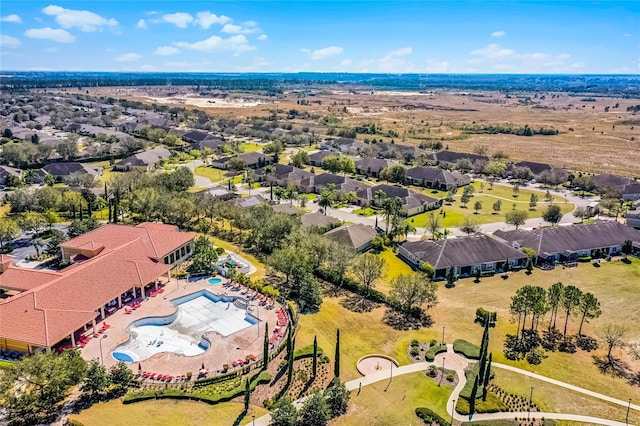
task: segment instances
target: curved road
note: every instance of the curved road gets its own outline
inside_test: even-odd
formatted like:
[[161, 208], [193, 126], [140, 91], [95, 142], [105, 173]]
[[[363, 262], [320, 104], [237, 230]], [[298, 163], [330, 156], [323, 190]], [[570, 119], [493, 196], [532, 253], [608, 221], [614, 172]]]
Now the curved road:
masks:
[[[460, 415], [456, 412], [452, 416], [458, 421], [463, 422], [521, 418], [528, 415], [532, 418], [541, 418], [572, 421], [612, 426], [628, 426], [626, 423], [595, 417], [564, 413], [522, 412], [505, 412], [486, 414], [475, 414], [471, 416]], [[390, 379], [392, 375], [396, 376], [424, 371], [436, 362], [421, 362], [385, 370], [346, 382], [345, 386], [349, 391], [357, 389], [361, 386], [365, 386], [382, 381]], [[503, 364], [493, 362], [492, 367], [504, 369], [521, 374], [584, 394], [602, 400], [625, 407], [629, 406], [629, 402], [614, 398], [524, 370]], [[460, 393], [464, 387], [466, 382], [464, 370], [460, 369], [455, 371], [458, 377], [458, 383], [447, 402], [446, 408], [448, 413], [452, 413], [454, 401], [458, 399]], [[255, 426], [269, 426], [272, 417], [268, 414], [255, 419]], [[306, 398], [302, 398], [294, 402], [297, 408], [301, 407]], [[640, 405], [631, 404], [630, 408], [636, 411], [640, 411]], [[453, 353], [453, 345], [449, 344], [447, 348], [447, 353]], [[246, 426], [254, 426], [251, 422]]]

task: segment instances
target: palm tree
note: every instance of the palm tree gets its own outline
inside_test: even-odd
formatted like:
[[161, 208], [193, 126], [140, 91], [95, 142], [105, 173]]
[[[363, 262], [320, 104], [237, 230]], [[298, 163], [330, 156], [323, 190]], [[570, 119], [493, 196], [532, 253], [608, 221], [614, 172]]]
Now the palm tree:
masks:
[[334, 184], [328, 184], [326, 188], [322, 190], [320, 195], [319, 206], [324, 208], [324, 213], [326, 216], [327, 208], [331, 206], [335, 200], [335, 194], [336, 192]]
[[382, 205], [382, 201], [387, 197], [385, 192], [381, 190], [377, 190], [374, 194], [374, 203], [376, 206], [381, 207]]
[[389, 226], [391, 219], [398, 215], [402, 209], [403, 203], [399, 197], [396, 197], [392, 199], [387, 198], [383, 200], [383, 204], [382, 207], [384, 211], [384, 216], [387, 223], [386, 229], [386, 233], [389, 234]]
[[264, 170], [265, 179], [269, 182], [270, 188], [270, 200], [273, 201], [273, 179], [269, 179], [271, 178], [269, 177], [275, 173], [275, 166], [273, 165], [267, 165], [269, 166], [265, 166], [263, 170]]

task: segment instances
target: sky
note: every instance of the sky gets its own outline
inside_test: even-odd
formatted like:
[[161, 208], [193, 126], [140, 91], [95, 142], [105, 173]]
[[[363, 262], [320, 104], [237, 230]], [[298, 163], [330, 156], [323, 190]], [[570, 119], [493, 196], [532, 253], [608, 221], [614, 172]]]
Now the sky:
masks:
[[521, 73], [640, 74], [640, 2], [632, 1], [461, 1], [305, 1], [129, 1], [61, 1], [1, 0], [0, 5], [0, 70], [135, 71], [272, 72], [467, 73]]

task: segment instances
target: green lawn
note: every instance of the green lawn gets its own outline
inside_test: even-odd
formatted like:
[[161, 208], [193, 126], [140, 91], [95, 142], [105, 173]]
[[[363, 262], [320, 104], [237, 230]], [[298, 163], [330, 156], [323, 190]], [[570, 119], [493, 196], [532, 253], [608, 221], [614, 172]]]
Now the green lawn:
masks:
[[425, 425], [423, 421], [416, 416], [414, 408], [428, 406], [445, 419], [449, 419], [451, 415], [446, 413], [446, 402], [454, 388], [450, 386], [439, 386], [422, 372], [393, 377], [390, 386], [387, 380], [363, 387], [359, 395], [357, 390], [352, 391], [347, 414], [336, 419], [332, 424], [336, 426], [377, 425], [393, 425], [414, 426]]
[[224, 171], [210, 167], [206, 166], [200, 166], [194, 169], [194, 173], [195, 175], [207, 178], [212, 182], [218, 182], [222, 180], [225, 176]]
[[[331, 353], [335, 344], [335, 329], [341, 328], [341, 349], [342, 371], [345, 381], [359, 376], [355, 367], [356, 361], [365, 354], [381, 353], [394, 357], [402, 364], [409, 363], [406, 347], [413, 338], [425, 341], [440, 337], [444, 325], [446, 341], [451, 343], [456, 339], [463, 339], [478, 345], [481, 339], [481, 327], [473, 323], [477, 307], [498, 311], [498, 325], [492, 330], [490, 347], [495, 361], [505, 363], [618, 398], [640, 400], [640, 388], [629, 386], [624, 380], [602, 375], [593, 364], [592, 355], [603, 355], [603, 349], [590, 353], [579, 351], [575, 354], [547, 353], [548, 357], [538, 367], [522, 362], [513, 362], [505, 359], [502, 352], [505, 333], [515, 333], [516, 324], [512, 323], [508, 310], [510, 299], [517, 289], [526, 284], [539, 285], [545, 288], [558, 281], [576, 286], [592, 293], [600, 300], [604, 316], [585, 325], [584, 332], [595, 337], [607, 323], [621, 323], [630, 327], [628, 340], [640, 339], [640, 322], [628, 320], [637, 317], [637, 308], [640, 304], [640, 293], [637, 286], [640, 281], [640, 260], [634, 259], [632, 265], [615, 262], [596, 268], [588, 264], [573, 268], [550, 271], [535, 270], [531, 277], [522, 272], [512, 273], [506, 281], [498, 276], [484, 279], [477, 285], [470, 279], [459, 281], [454, 289], [446, 289], [442, 284], [438, 294], [440, 304], [429, 312], [435, 322], [432, 328], [413, 331], [397, 331], [381, 322], [386, 308], [380, 307], [368, 313], [354, 313], [342, 307], [338, 298], [326, 296], [319, 312], [300, 316], [301, 327], [296, 341], [299, 348], [313, 343], [314, 334], [318, 336], [318, 344]], [[569, 323], [569, 333], [577, 333], [577, 321], [574, 317]], [[558, 319], [563, 326], [564, 316], [560, 314]], [[540, 327], [547, 326], [543, 320]]]
[[398, 257], [391, 249], [387, 249], [379, 255], [387, 261], [387, 272], [386, 274], [376, 287], [377, 290], [387, 294], [389, 293], [391, 280], [395, 277], [402, 274], [408, 274], [413, 272], [412, 268]]
[[[533, 401], [540, 409], [547, 412], [572, 413], [610, 419], [624, 422], [626, 418], [626, 408], [615, 404], [610, 403], [542, 381], [527, 377], [516, 373], [501, 369], [493, 369], [495, 376], [494, 383], [504, 389], [508, 389], [512, 393], [529, 398], [530, 388], [533, 387]], [[629, 420], [631, 424], [640, 424], [640, 413], [631, 410]]]
[[[234, 423], [243, 409], [243, 403], [230, 402], [214, 405], [199, 402], [170, 400], [154, 400], [124, 405], [118, 399], [105, 403], [98, 403], [78, 414], [71, 415], [70, 419], [78, 421], [87, 426], [127, 426], [133, 423], [142, 426], [177, 426], [182, 425], [187, 426], [195, 424], [205, 426], [230, 425]], [[266, 409], [256, 406], [251, 406], [248, 414], [240, 424], [244, 424], [250, 421], [253, 414], [257, 417], [267, 413]]]
[[[459, 200], [463, 190], [459, 189], [454, 202], [450, 205], [445, 203], [436, 213], [444, 212], [445, 216], [440, 215], [442, 228], [457, 227], [463, 224], [466, 217], [470, 218], [477, 224], [482, 224], [505, 221], [505, 215], [515, 206], [517, 210], [527, 210], [529, 218], [540, 218], [549, 203], [544, 201], [545, 194], [544, 192], [521, 189], [518, 197], [514, 199], [512, 187], [496, 185], [491, 190], [488, 184], [485, 184], [482, 190], [479, 182], [473, 182], [475, 192], [465, 209]], [[575, 205], [554, 194], [552, 203], [559, 205], [563, 214], [570, 214], [573, 210]], [[411, 223], [417, 227], [426, 227], [431, 212], [425, 212], [410, 218]], [[539, 199], [536, 210], [529, 210], [529, 203], [530, 197], [535, 192]], [[498, 214], [494, 214], [493, 205], [499, 199], [502, 203], [501, 209]], [[476, 213], [473, 206], [479, 200], [482, 204], [481, 209]]]
[[102, 186], [106, 183], [109, 183], [113, 177], [113, 176], [124, 173], [122, 172], [114, 171], [111, 165], [109, 160], [104, 160], [104, 161], [88, 163], [89, 165], [97, 167], [101, 167], [103, 169], [100, 177], [99, 181]]
[[0, 217], [3, 217], [9, 213], [11, 208], [10, 204], [6, 203], [8, 204], [0, 205]]
[[245, 142], [239, 144], [239, 148], [241, 152], [245, 153], [250, 152], [254, 152], [259, 150], [263, 148], [263, 146], [255, 143]]
[[375, 215], [377, 211], [370, 207], [363, 207], [365, 208], [360, 208], [353, 211], [354, 214], [361, 215], [367, 217], [369, 217]]

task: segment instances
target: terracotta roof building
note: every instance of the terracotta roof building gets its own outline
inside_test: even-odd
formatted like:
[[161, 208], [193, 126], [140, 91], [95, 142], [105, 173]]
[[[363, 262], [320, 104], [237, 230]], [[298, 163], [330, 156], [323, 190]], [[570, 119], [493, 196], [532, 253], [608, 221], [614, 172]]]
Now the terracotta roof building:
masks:
[[124, 297], [144, 297], [145, 286], [157, 282], [159, 277], [170, 272], [175, 265], [191, 256], [195, 234], [190, 232], [179, 232], [176, 227], [157, 223], [143, 223], [135, 227], [109, 224], [61, 244], [63, 258], [72, 262], [71, 266], [59, 271], [31, 270], [14, 266], [3, 257], [0, 261], [0, 288], [17, 292], [14, 296], [0, 300], [0, 348], [32, 352], [37, 348], [50, 348], [68, 338], [74, 346], [76, 334], [104, 319], [106, 311], [122, 306]]

